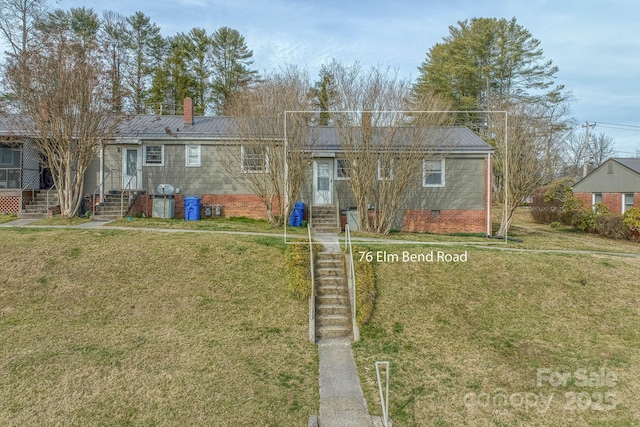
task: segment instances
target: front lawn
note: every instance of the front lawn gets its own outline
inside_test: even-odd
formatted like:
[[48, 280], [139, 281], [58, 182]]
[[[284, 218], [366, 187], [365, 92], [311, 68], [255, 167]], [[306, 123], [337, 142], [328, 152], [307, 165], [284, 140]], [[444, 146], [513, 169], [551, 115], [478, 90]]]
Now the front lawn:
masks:
[[133, 230], [0, 229], [0, 343], [0, 425], [206, 425], [227, 426], [250, 425], [303, 425], [318, 408], [318, 367], [316, 347], [307, 342], [307, 303], [290, 298], [284, 271], [284, 247], [281, 237], [253, 237], [182, 233], [163, 234]]
[[[513, 252], [463, 247], [369, 246], [372, 252], [387, 251], [386, 261], [377, 262], [378, 294], [373, 320], [361, 330], [361, 341], [354, 346], [359, 374], [371, 412], [381, 414], [373, 362], [386, 360], [391, 362], [390, 412], [395, 426], [431, 425], [440, 426], [511, 426], [640, 425], [640, 407], [636, 402], [640, 387], [640, 296], [638, 290], [639, 258], [595, 255]], [[439, 250], [450, 254], [467, 252], [467, 262], [397, 262], [388, 255], [402, 250], [416, 254]]]

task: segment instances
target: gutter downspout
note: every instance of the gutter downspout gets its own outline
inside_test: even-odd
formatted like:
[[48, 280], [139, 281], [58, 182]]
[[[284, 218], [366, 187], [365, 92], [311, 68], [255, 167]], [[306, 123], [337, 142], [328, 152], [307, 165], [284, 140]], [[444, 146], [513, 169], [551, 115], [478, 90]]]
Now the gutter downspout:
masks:
[[100, 169], [99, 173], [100, 177], [100, 201], [103, 202], [104, 200], [104, 144], [105, 143], [101, 142], [99, 156], [100, 161], [99, 163]]
[[487, 153], [487, 172], [486, 183], [487, 187], [486, 200], [486, 235], [490, 237], [492, 233], [491, 224], [492, 224], [491, 217], [491, 153]]

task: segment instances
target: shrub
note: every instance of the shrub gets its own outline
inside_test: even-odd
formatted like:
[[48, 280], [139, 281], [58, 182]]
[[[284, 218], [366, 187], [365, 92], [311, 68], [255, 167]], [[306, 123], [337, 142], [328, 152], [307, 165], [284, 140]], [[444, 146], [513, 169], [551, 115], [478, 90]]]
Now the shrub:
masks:
[[542, 224], [548, 224], [560, 221], [560, 216], [566, 200], [573, 197], [571, 187], [574, 181], [568, 178], [556, 180], [547, 186], [537, 188], [532, 195], [532, 201], [530, 205], [530, 211], [534, 222]]
[[[373, 314], [375, 306], [375, 300], [377, 295], [374, 270], [372, 264], [364, 260], [359, 262], [356, 258], [354, 261], [354, 266], [356, 277], [356, 321], [358, 326], [362, 326], [369, 322]], [[359, 249], [354, 248], [354, 253], [358, 253]]]
[[563, 207], [560, 213], [560, 220], [562, 224], [570, 226], [578, 230], [586, 232], [597, 232], [597, 228], [596, 219], [598, 215], [610, 213], [608, 207], [602, 203], [598, 203], [593, 206], [585, 206], [583, 201], [570, 196], [564, 202]]
[[635, 240], [640, 240], [640, 208], [632, 207], [625, 212], [623, 216], [623, 223], [630, 231], [631, 237]]
[[602, 235], [610, 238], [617, 239], [626, 240], [631, 238], [631, 233], [629, 228], [623, 222], [623, 215], [607, 213], [596, 216], [596, 224], [597, 232]]
[[292, 244], [287, 246], [285, 253], [286, 259], [286, 267], [289, 278], [289, 289], [292, 295], [296, 298], [303, 301], [309, 298], [311, 291], [310, 257], [308, 244]]

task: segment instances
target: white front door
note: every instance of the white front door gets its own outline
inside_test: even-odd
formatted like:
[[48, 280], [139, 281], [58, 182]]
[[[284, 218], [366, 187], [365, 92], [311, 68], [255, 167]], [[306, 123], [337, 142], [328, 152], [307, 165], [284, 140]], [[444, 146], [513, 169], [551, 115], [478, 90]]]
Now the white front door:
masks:
[[142, 147], [125, 147], [123, 150], [123, 184], [122, 182], [123, 189], [142, 189], [142, 170], [141, 166], [142, 162]]
[[314, 160], [313, 171], [314, 190], [313, 203], [316, 205], [330, 205], [333, 203], [332, 198], [332, 185], [333, 181], [332, 176], [332, 169], [333, 161], [330, 159], [321, 159], [319, 160]]

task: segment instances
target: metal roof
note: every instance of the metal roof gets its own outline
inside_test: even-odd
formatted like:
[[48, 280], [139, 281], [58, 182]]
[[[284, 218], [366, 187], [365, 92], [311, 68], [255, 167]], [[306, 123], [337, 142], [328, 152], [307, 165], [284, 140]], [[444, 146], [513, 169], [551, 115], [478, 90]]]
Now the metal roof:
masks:
[[611, 159], [615, 161], [637, 173], [640, 174], [640, 158], [613, 158]]
[[[243, 135], [238, 130], [237, 119], [232, 117], [216, 116], [207, 117], [195, 116], [193, 124], [185, 124], [183, 115], [128, 115], [121, 121], [113, 139], [119, 141], [130, 139], [141, 140], [172, 141], [185, 140], [228, 140], [241, 139]], [[422, 133], [424, 138], [431, 139], [433, 143], [420, 144], [422, 148], [441, 149], [457, 152], [493, 152], [492, 147], [466, 127], [457, 126], [455, 127], [435, 127]], [[310, 127], [309, 140], [314, 150], [339, 152], [344, 149], [340, 142], [340, 136], [345, 134], [332, 126]], [[391, 137], [395, 146], [400, 147], [404, 146], [412, 147], [411, 139], [416, 137], [416, 129], [409, 127], [386, 128], [382, 127], [372, 127], [371, 132], [373, 141], [386, 141]], [[20, 126], [16, 115], [0, 115], [0, 135], [9, 136], [21, 136], [25, 133], [19, 131]], [[354, 127], [355, 132], [362, 132], [362, 128]], [[275, 139], [282, 135], [273, 135]]]

